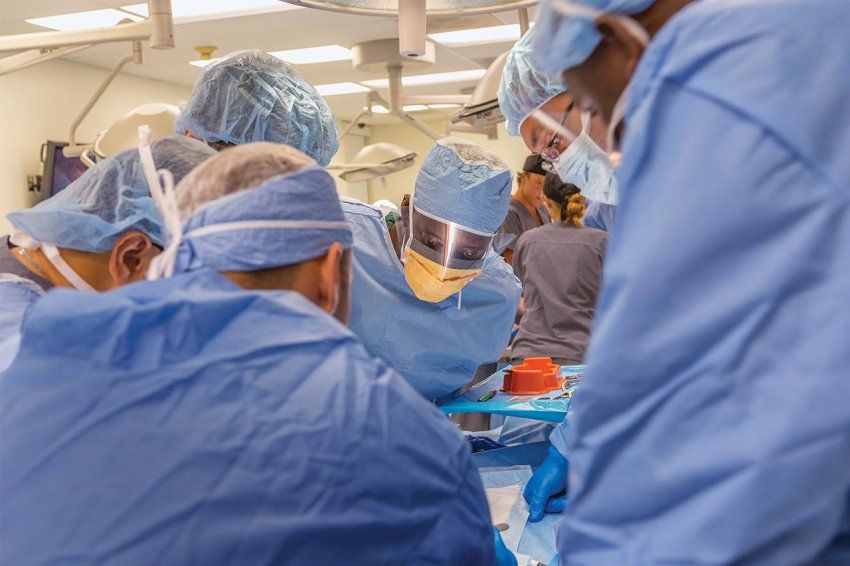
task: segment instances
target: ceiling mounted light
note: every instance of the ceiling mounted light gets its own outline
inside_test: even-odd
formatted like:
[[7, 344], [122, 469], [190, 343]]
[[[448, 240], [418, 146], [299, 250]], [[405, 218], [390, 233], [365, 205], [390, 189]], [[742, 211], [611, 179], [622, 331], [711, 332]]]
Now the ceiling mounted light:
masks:
[[98, 133], [92, 146], [96, 154], [101, 159], [115, 155], [123, 151], [137, 147], [139, 139], [139, 127], [146, 124], [151, 130], [150, 140], [153, 141], [174, 135], [174, 124], [180, 113], [179, 107], [164, 103], [148, 103], [133, 110], [114, 123], [108, 129]]
[[315, 86], [316, 90], [323, 96], [329, 96], [367, 92], [371, 89], [356, 83], [350, 82], [342, 82]]
[[[391, 174], [413, 166], [417, 153], [389, 143], [375, 143], [362, 148], [350, 163], [335, 167], [346, 169], [338, 176], [347, 182], [361, 182]], [[333, 164], [328, 168], [334, 168]]]
[[24, 20], [28, 23], [58, 31], [71, 31], [113, 27], [121, 21], [127, 19], [137, 22], [143, 21], [143, 17], [126, 13], [116, 9], [104, 9], [72, 13], [60, 15], [29, 19]]
[[[469, 70], [421, 75], [404, 76], [402, 79], [403, 86], [417, 86], [479, 80], [488, 72], [484, 69], [473, 69]], [[363, 84], [374, 88], [388, 88], [389, 84], [389, 79], [378, 79], [362, 81]]]
[[189, 62], [191, 66], [192, 65], [200, 68], [204, 68], [208, 65], [220, 60], [220, 58], [213, 58], [211, 59], [194, 60]]
[[299, 65], [348, 60], [352, 59], [352, 51], [339, 45], [326, 45], [322, 46], [282, 51], [271, 52], [272, 55], [292, 64]]
[[[175, 20], [184, 23], [188, 20], [198, 21], [208, 19], [214, 19], [252, 15], [273, 12], [300, 9], [300, 7], [282, 2], [278, 0], [232, 0], [172, 0], [172, 12]], [[148, 3], [138, 3], [130, 5], [122, 6], [122, 9], [144, 17], [148, 16]]]
[[492, 126], [505, 120], [501, 112], [498, 100], [498, 91], [501, 79], [509, 53], [507, 52], [499, 56], [488, 68], [484, 77], [477, 84], [470, 101], [452, 117], [451, 122], [456, 124], [460, 122], [464, 122], [473, 127], [479, 128]]
[[[428, 15], [459, 15], [480, 14], [521, 9], [530, 7], [537, 3], [537, 0], [427, 0], [425, 4]], [[308, 7], [363, 15], [394, 16], [398, 14], [399, 3], [411, 0], [285, 0], [295, 4]]]
[[429, 38], [436, 42], [447, 46], [454, 47], [472, 46], [499, 43], [515, 42], [520, 39], [521, 35], [519, 24], [506, 25], [462, 30], [429, 34]]

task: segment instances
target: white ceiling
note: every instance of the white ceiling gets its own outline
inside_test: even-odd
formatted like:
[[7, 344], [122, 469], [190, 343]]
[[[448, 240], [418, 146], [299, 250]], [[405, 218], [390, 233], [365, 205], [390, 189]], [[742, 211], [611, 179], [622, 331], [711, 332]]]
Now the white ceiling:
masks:
[[[220, 56], [236, 50], [252, 48], [274, 51], [338, 44], [347, 47], [365, 40], [397, 37], [397, 23], [395, 19], [352, 15], [302, 8], [301, 9], [201, 22], [178, 24], [175, 29], [176, 49], [162, 51], [145, 49], [145, 63], [139, 66], [128, 66], [125, 72], [139, 76], [192, 86], [201, 70], [187, 63], [200, 57], [193, 48], [200, 45], [214, 45], [219, 48], [214, 56]], [[0, 35], [46, 31], [42, 28], [26, 23], [25, 19], [132, 4], [138, 0], [0, 0]], [[449, 49], [438, 45], [436, 66], [416, 73], [434, 73], [486, 67], [499, 55], [511, 47], [511, 42]], [[300, 73], [313, 85], [383, 78], [385, 75], [355, 71], [350, 60], [298, 66]], [[516, 11], [488, 15], [429, 19], [429, 31], [446, 31], [514, 23], [518, 21]], [[111, 68], [118, 59], [130, 51], [127, 43], [96, 46], [67, 59], [103, 68]], [[365, 105], [365, 93], [327, 97], [338, 119], [352, 119]], [[456, 94], [474, 87], [475, 81], [407, 88], [405, 94]], [[438, 112], [416, 113], [424, 118], [438, 118]], [[386, 122], [392, 118], [375, 116], [374, 123]]]

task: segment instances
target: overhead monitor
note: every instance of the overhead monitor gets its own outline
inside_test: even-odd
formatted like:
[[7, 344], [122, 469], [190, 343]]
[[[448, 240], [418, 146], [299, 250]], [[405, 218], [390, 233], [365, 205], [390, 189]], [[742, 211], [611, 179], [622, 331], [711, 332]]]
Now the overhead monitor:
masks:
[[67, 142], [47, 141], [42, 147], [42, 153], [41, 158], [44, 165], [42, 180], [42, 194], [45, 199], [56, 195], [87, 171], [88, 167], [84, 164], [78, 156], [66, 157], [63, 153], [63, 148], [67, 146]]

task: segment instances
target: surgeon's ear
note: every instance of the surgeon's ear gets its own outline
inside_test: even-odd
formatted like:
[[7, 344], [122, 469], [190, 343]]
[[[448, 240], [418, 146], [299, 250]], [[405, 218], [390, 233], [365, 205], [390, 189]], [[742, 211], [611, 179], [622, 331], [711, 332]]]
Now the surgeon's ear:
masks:
[[597, 28], [603, 38], [611, 47], [615, 48], [620, 52], [626, 66], [625, 71], [631, 76], [637, 65], [644, 50], [644, 44], [635, 37], [635, 33], [624, 22], [624, 18], [618, 14], [604, 13], [596, 19]]
[[320, 259], [318, 278], [316, 304], [325, 311], [331, 314], [335, 313], [339, 304], [340, 294], [340, 286], [342, 278], [341, 267], [342, 249], [341, 244], [337, 242], [332, 245], [324, 257]]
[[122, 234], [113, 246], [109, 261], [109, 271], [114, 288], [144, 279], [151, 261], [155, 257], [162, 251], [153, 243], [149, 237], [142, 232], [133, 230]]
[[339, 297], [337, 307], [334, 313], [334, 317], [347, 326], [350, 322], [351, 308], [351, 286], [353, 274], [352, 263], [352, 249], [343, 250], [340, 262], [340, 272]]

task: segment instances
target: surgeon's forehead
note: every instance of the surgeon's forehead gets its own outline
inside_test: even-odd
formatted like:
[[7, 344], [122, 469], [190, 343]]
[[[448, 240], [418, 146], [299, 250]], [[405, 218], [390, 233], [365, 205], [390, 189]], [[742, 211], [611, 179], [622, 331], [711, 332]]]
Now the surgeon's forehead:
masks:
[[[532, 115], [527, 118], [520, 126], [520, 135], [527, 143], [530, 150], [537, 152], [541, 150], [549, 142], [556, 132], [542, 124]], [[569, 93], [565, 92], [548, 101], [548, 102], [539, 108], [557, 122], [562, 122], [564, 110], [572, 104], [573, 98]]]

